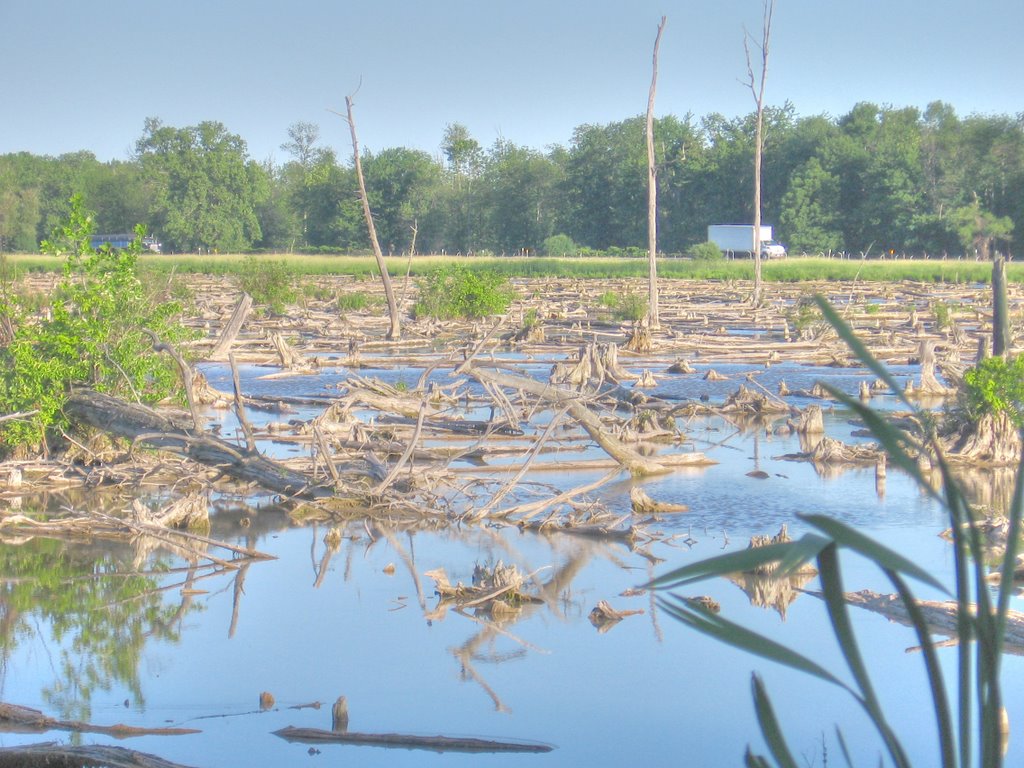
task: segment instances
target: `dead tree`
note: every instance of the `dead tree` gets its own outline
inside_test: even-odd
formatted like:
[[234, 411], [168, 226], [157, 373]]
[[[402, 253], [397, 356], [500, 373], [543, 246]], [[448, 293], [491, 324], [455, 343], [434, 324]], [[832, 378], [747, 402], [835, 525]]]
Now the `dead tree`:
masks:
[[386, 336], [390, 340], [401, 338], [400, 316], [398, 304], [393, 289], [386, 263], [380, 247], [374, 222], [367, 195], [364, 177], [362, 170], [359, 146], [353, 111], [353, 102], [351, 96], [346, 96], [346, 114], [345, 119], [350, 129], [354, 163], [359, 189], [359, 194], [368, 231], [369, 236], [378, 268], [380, 272], [390, 315], [390, 328]]
[[648, 325], [652, 330], [660, 327], [658, 303], [659, 299], [657, 277], [657, 172], [655, 158], [653, 122], [658, 68], [658, 55], [662, 34], [668, 19], [663, 15], [657, 31], [653, 55], [653, 72], [648, 101], [646, 120], [646, 139], [648, 162], [648, 229], [649, 251], [649, 290]]
[[745, 32], [744, 40], [748, 77], [748, 86], [754, 98], [756, 107], [754, 177], [754, 198], [752, 255], [754, 260], [754, 285], [752, 303], [756, 306], [761, 304], [763, 291], [761, 253], [761, 183], [763, 140], [764, 97], [768, 65], [771, 24], [774, 7], [774, 0], [764, 0], [761, 41], [758, 45], [761, 63], [759, 77], [755, 77], [751, 56], [749, 41], [751, 36]]

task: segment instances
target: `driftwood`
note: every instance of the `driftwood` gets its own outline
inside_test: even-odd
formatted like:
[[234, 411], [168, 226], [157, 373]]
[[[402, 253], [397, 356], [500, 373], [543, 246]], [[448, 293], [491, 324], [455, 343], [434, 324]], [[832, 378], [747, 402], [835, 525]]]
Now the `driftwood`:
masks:
[[0, 748], [0, 768], [189, 768], [182, 764], [171, 762], [150, 754], [115, 746], [99, 745], [89, 745], [75, 746], [52, 743], [39, 744]]
[[347, 731], [330, 731], [312, 728], [299, 728], [290, 726], [274, 732], [274, 734], [290, 742], [309, 743], [337, 743], [411, 749], [424, 749], [439, 752], [493, 753], [548, 753], [554, 748], [546, 744], [523, 742], [510, 742], [464, 737], [426, 736], [392, 733], [362, 733]]
[[[895, 594], [882, 594], [867, 589], [856, 592], [846, 593], [844, 597], [848, 603], [882, 614], [892, 621], [908, 626], [912, 625], [908, 612], [901, 598]], [[958, 606], [956, 601], [944, 601], [918, 600], [917, 604], [930, 630], [951, 637], [957, 637]], [[1024, 655], [1024, 612], [1009, 610], [1007, 616], [1005, 638], [1005, 650], [1018, 655]]]
[[644, 614], [644, 610], [640, 609], [620, 611], [612, 608], [607, 601], [601, 599], [588, 615], [588, 618], [591, 623], [599, 632], [604, 633], [624, 618], [633, 615]]
[[[523, 376], [497, 372], [471, 364], [465, 369], [468, 374], [480, 380], [501, 386], [528, 392], [546, 401], [566, 406], [570, 414], [586, 431], [599, 446], [634, 476], [661, 474], [671, 471], [669, 463], [648, 458], [621, 442], [608, 431], [599, 417], [586, 406], [577, 393]], [[701, 454], [689, 454], [690, 463], [713, 463]]]
[[327, 497], [333, 493], [330, 488], [313, 485], [305, 475], [290, 470], [258, 453], [231, 444], [214, 436], [188, 428], [150, 408], [90, 390], [75, 390], [65, 404], [65, 413], [74, 421], [108, 433], [156, 448], [173, 451], [201, 464], [213, 467], [236, 479], [255, 483], [268, 490], [285, 495], [309, 499]]
[[630, 492], [631, 508], [635, 514], [645, 515], [655, 515], [667, 513], [685, 512], [689, 510], [688, 505], [665, 502], [660, 502], [653, 499], [639, 487], [633, 487]]
[[233, 311], [220, 336], [207, 357], [211, 360], [222, 360], [226, 358], [252, 308], [253, 300], [249, 293], [244, 293]]
[[68, 721], [52, 718], [35, 709], [8, 703], [0, 703], [0, 731], [35, 732], [44, 732], [52, 730], [61, 730], [82, 733], [96, 733], [114, 736], [120, 738], [127, 737], [157, 735], [183, 735], [199, 733], [197, 729], [175, 728], [149, 728], [116, 724], [108, 727], [80, 721]]

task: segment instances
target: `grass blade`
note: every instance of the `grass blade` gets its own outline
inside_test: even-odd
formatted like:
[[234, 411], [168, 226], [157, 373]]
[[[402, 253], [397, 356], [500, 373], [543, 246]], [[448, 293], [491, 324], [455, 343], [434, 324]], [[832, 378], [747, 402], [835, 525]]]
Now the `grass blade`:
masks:
[[773, 757], [780, 768], [799, 768], [789, 748], [781, 731], [770, 700], [761, 678], [755, 672], [752, 676], [752, 686], [755, 709], [762, 733]]
[[720, 616], [699, 608], [693, 608], [678, 596], [672, 594], [673, 602], [659, 597], [658, 603], [670, 616], [699, 631], [725, 643], [763, 658], [805, 673], [834, 684], [852, 693], [846, 684], [819, 665], [802, 655], [768, 638]]
[[859, 699], [882, 738], [895, 765], [901, 768], [909, 768], [910, 764], [900, 743], [885, 718], [870, 680], [849, 619], [838, 562], [837, 546], [833, 544], [823, 549], [818, 558], [819, 572], [823, 595], [833, 627], [834, 634], [860, 693]]
[[942, 768], [956, 768], [955, 736], [952, 723], [950, 708], [944, 681], [932, 637], [921, 610], [908, 586], [898, 573], [887, 570], [886, 574], [895, 586], [901, 598], [918, 637], [932, 695], [933, 707], [936, 717], [942, 760]]
[[939, 590], [950, 595], [949, 590], [927, 571], [902, 555], [876, 542], [850, 526], [835, 519], [818, 514], [802, 514], [798, 516], [823, 532], [839, 545], [866, 557], [884, 570], [905, 574]]
[[813, 559], [822, 546], [829, 543], [818, 535], [807, 541], [801, 540], [735, 551], [697, 562], [669, 572], [646, 584], [645, 588], [662, 589], [674, 588], [710, 578], [740, 572], [754, 572], [757, 568], [784, 560], [794, 568]]
[[826, 320], [835, 330], [856, 356], [861, 361], [876, 375], [913, 411], [915, 407], [908, 402], [898, 386], [895, 379], [885, 366], [872, 355], [852, 330], [823, 296], [819, 294], [814, 297]]

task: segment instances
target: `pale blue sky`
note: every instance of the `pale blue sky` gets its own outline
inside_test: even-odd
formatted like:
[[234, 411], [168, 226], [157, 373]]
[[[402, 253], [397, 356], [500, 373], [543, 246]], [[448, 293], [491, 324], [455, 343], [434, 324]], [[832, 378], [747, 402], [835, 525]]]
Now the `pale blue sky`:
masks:
[[[657, 113], [736, 116], [753, 110], [753, 98], [744, 85], [743, 27], [760, 32], [761, 0], [236, 0], [0, 0], [0, 153], [20, 151], [54, 155], [85, 148], [102, 160], [127, 158], [149, 115], [177, 127], [215, 119], [247, 141], [252, 158], [284, 160], [288, 126], [300, 120], [320, 124], [323, 143], [349, 153], [347, 127], [327, 110], [343, 110], [344, 96], [357, 88], [356, 116], [362, 144], [372, 150], [405, 145], [437, 154], [445, 125], [461, 121], [485, 147], [499, 137], [539, 149], [551, 144], [568, 145], [575, 126], [622, 119], [645, 112], [656, 26], [662, 14], [669, 16], [661, 51]], [[800, 115], [845, 113], [858, 101], [922, 108], [933, 99], [947, 101], [961, 114], [1024, 113], [1024, 65], [1018, 39], [1024, 26], [1023, 0], [777, 0], [766, 101], [776, 106], [790, 100]]]

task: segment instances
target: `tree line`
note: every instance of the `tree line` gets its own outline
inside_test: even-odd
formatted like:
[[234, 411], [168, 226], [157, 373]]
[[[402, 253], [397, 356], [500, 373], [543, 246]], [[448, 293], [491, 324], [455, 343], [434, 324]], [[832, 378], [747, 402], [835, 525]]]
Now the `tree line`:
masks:
[[[1024, 240], [1024, 115], [958, 115], [951, 105], [935, 101], [924, 110], [859, 103], [843, 116], [798, 116], [791, 104], [764, 109], [763, 218], [792, 252], [950, 256], [1016, 252]], [[55, 157], [20, 153], [0, 155], [0, 251], [33, 251], [68, 214], [70, 197], [77, 192], [95, 215], [96, 232], [127, 232], [140, 222], [171, 252], [358, 252], [369, 248], [351, 160], [322, 144], [319, 126], [301, 121], [289, 127], [283, 162], [250, 158], [245, 140], [216, 121], [177, 129], [150, 117], [128, 160], [101, 162], [87, 150]], [[647, 157], [644, 115], [610, 123], [579, 125], [568, 143], [538, 150], [500, 138], [486, 148], [461, 123], [447, 125], [436, 154], [397, 146], [361, 155], [368, 195], [383, 249], [389, 253], [424, 252], [562, 255], [571, 252], [645, 253], [647, 238]], [[681, 255], [705, 240], [708, 224], [752, 222], [755, 115], [728, 119], [714, 113], [700, 118], [668, 115], [654, 121], [660, 251]]]

